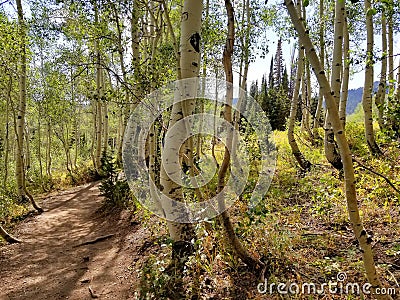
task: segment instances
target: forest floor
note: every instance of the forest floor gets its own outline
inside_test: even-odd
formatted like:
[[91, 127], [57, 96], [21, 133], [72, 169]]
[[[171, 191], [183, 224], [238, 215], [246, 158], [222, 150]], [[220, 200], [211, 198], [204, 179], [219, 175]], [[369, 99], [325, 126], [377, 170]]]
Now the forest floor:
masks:
[[150, 232], [132, 218], [132, 214], [127, 211], [116, 211], [106, 214], [101, 211], [103, 200], [99, 194], [98, 183], [91, 183], [82, 186], [48, 195], [40, 202], [45, 212], [39, 215], [32, 215], [19, 224], [13, 234], [24, 242], [20, 244], [7, 245], [0, 247], [0, 299], [26, 299], [33, 300], [46, 299], [50, 300], [63, 299], [77, 299], [81, 300], [94, 298], [109, 299], [134, 299], [136, 278], [129, 266], [131, 262], [140, 260], [142, 251], [152, 246], [147, 242], [151, 239]]
[[[323, 151], [308, 147], [306, 139], [300, 146], [315, 166], [306, 174], [299, 172], [283, 132], [276, 136], [279, 148], [276, 172], [264, 200], [249, 212], [246, 201], [237, 201], [230, 211], [236, 234], [253, 255], [267, 263], [267, 282], [261, 288], [276, 286], [272, 292], [259, 292], [260, 280], [232, 252], [218, 220], [196, 225], [196, 251], [187, 263], [182, 281], [175, 281], [170, 267], [171, 257], [171, 242], [165, 222], [140, 207], [120, 210], [106, 210], [99, 189], [100, 182], [96, 182], [48, 194], [37, 198], [45, 212], [39, 215], [32, 213], [10, 227], [12, 234], [24, 242], [20, 244], [8, 245], [0, 243], [0, 300], [19, 299], [39, 300], [76, 299], [82, 300], [95, 298], [120, 300], [129, 299], [181, 299], [185, 297], [169, 296], [171, 291], [184, 291], [186, 299], [210, 300], [225, 299], [237, 300], [258, 299], [313, 299], [336, 300], [375, 299], [368, 295], [325, 294], [315, 296], [304, 294], [283, 296], [275, 291], [278, 283], [315, 283], [318, 288], [329, 282], [356, 283], [361, 287], [366, 281], [361, 253], [349, 222], [341, 177], [326, 162]], [[364, 168], [356, 165], [356, 183], [359, 205], [365, 227], [373, 237], [373, 249], [378, 271], [384, 287], [397, 289], [393, 299], [400, 299], [400, 198], [382, 177], [376, 176]], [[350, 140], [353, 152], [371, 169], [384, 174], [400, 189], [400, 145], [388, 143], [384, 146], [385, 156], [381, 158], [370, 157], [363, 141], [363, 128], [348, 124]], [[345, 281], [341, 282], [339, 275], [344, 276]]]

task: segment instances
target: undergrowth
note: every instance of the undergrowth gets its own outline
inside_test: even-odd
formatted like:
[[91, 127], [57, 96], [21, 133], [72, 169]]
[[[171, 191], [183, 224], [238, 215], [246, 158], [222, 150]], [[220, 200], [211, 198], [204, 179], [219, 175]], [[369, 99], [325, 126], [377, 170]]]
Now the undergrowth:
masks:
[[[313, 282], [319, 284], [335, 281], [338, 274], [346, 273], [348, 282], [366, 283], [361, 253], [349, 222], [342, 180], [338, 172], [331, 167], [324, 156], [323, 149], [312, 147], [306, 134], [297, 130], [296, 135], [301, 151], [313, 164], [312, 170], [307, 173], [300, 172], [288, 146], [286, 132], [275, 132], [275, 140], [278, 150], [277, 168], [270, 187], [262, 202], [250, 210], [244, 201], [238, 201], [230, 211], [237, 235], [251, 253], [268, 264], [267, 281], [272, 284]], [[197, 236], [196, 251], [186, 265], [184, 278], [179, 281], [186, 292], [182, 299], [320, 299], [305, 295], [292, 295], [285, 297], [277, 293], [265, 294], [257, 292], [257, 286], [260, 282], [232, 252], [224, 237], [223, 229], [216, 219], [206, 223], [198, 224], [196, 228]], [[361, 214], [367, 230], [374, 238], [374, 248], [378, 271], [385, 287], [395, 287], [400, 275], [400, 234], [399, 195], [380, 177], [373, 174], [361, 166], [355, 164], [356, 184]], [[167, 296], [169, 288], [173, 288], [174, 277], [165, 270], [170, 262], [171, 246], [167, 243], [160, 243], [143, 262], [132, 266], [137, 272], [141, 279], [136, 295], [138, 299], [175, 299]], [[400, 153], [399, 144], [382, 136], [377, 136], [384, 152], [384, 157], [371, 157], [365, 144], [362, 124], [348, 122], [346, 131], [354, 156], [361, 160], [364, 165], [386, 176], [400, 189], [400, 184], [397, 180], [400, 174]], [[372, 299], [364, 295], [325, 295], [325, 299]], [[155, 237], [161, 233], [157, 227], [154, 232]]]
[[135, 206], [134, 198], [131, 192], [127, 181], [125, 178], [121, 179], [118, 178], [119, 174], [119, 171], [115, 162], [112, 156], [107, 153], [103, 153], [101, 160], [101, 174], [103, 178], [99, 187], [101, 194], [104, 198], [104, 209], [111, 209], [116, 208], [121, 209], [134, 208]]

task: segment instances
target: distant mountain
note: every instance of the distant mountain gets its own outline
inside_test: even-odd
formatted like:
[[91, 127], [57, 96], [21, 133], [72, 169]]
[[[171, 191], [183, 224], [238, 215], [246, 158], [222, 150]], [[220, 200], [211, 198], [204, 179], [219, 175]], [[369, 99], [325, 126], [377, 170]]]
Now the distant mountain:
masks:
[[[361, 87], [357, 89], [350, 89], [348, 92], [348, 99], [346, 109], [346, 114], [352, 114], [355, 110], [358, 104], [361, 103], [362, 99], [363, 91], [363, 87]], [[375, 83], [374, 81], [374, 86], [373, 90], [375, 93], [378, 89], [379, 83], [377, 80]]]

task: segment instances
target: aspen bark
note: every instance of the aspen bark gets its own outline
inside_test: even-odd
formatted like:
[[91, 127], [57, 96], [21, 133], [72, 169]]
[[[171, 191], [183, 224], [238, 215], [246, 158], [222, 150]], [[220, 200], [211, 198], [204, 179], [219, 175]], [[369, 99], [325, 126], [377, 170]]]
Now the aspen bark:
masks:
[[10, 129], [9, 110], [11, 99], [12, 81], [12, 77], [13, 76], [9, 75], [9, 82], [7, 90], [6, 109], [6, 113], [5, 111], [6, 117], [6, 126], [5, 139], [4, 160], [3, 170], [4, 172], [3, 182], [3, 186], [5, 189], [8, 178], [8, 174], [9, 152], [9, 139]]
[[305, 89], [304, 94], [304, 109], [303, 113], [304, 119], [304, 128], [308, 134], [311, 140], [312, 138], [313, 140], [313, 136], [310, 125], [311, 100], [311, 77], [310, 68], [308, 60], [304, 60], [305, 66], [304, 79], [305, 77], [304, 86]]
[[51, 123], [49, 119], [47, 122], [46, 147], [46, 174], [50, 179], [52, 178], [52, 174], [51, 170], [52, 162], [51, 150], [52, 140], [51, 127]]
[[245, 91], [247, 91], [247, 80], [249, 68], [250, 60], [249, 62], [250, 50], [250, 32], [251, 28], [250, 23], [251, 22], [250, 17], [250, 4], [249, 0], [244, 0], [244, 6], [243, 13], [246, 17], [246, 27], [245, 31], [244, 42], [243, 57], [242, 59], [244, 64], [243, 73], [244, 74], [240, 74], [240, 75], [242, 79], [240, 84], [240, 88]]
[[40, 184], [43, 188], [43, 172], [42, 153], [42, 149], [41, 145], [42, 141], [41, 142], [42, 138], [41, 130], [42, 132], [41, 119], [42, 114], [41, 104], [39, 104], [39, 108], [38, 110], [39, 112], [37, 121], [38, 121], [37, 135], [38, 145], [37, 153], [37, 157], [39, 164], [39, 178]]
[[349, 34], [346, 10], [344, 17], [343, 36], [343, 59], [344, 65], [343, 72], [342, 85], [341, 90], [342, 88], [339, 107], [339, 116], [342, 123], [343, 128], [345, 128], [346, 120], [346, 111], [348, 95], [348, 90], [350, 74], [350, 53]]
[[[309, 81], [307, 77], [309, 73], [306, 71], [309, 71], [307, 58], [305, 57], [303, 61], [304, 66], [303, 69], [303, 79], [301, 83], [301, 91], [302, 89], [301, 98], [302, 117], [301, 120], [301, 130], [303, 131], [305, 130], [312, 138], [312, 133], [310, 127], [310, 99], [311, 95], [309, 93], [308, 89], [311, 85], [311, 81]], [[302, 15], [304, 21], [306, 21], [307, 16], [306, 15], [306, 9], [300, 5], [297, 6], [298, 10], [299, 8]]]
[[[335, 101], [336, 107], [339, 108], [341, 89], [341, 78], [343, 62], [343, 29], [344, 25], [345, 3], [344, 1], [335, 1], [335, 17], [334, 40], [333, 58], [331, 80], [332, 95]], [[331, 112], [327, 111], [325, 125], [325, 134], [324, 145], [325, 155], [327, 159], [331, 164], [334, 167], [342, 172], [343, 166], [335, 138], [330, 113]]]
[[[353, 228], [354, 233], [359, 243], [363, 258], [364, 266], [368, 280], [372, 287], [373, 291], [382, 286], [376, 268], [373, 256], [372, 247], [372, 238], [363, 227], [358, 206], [355, 182], [354, 170], [351, 153], [348, 142], [339, 117], [336, 101], [331, 93], [331, 88], [324, 71], [321, 66], [315, 49], [302, 20], [296, 10], [292, 0], [284, 0], [292, 22], [298, 34], [299, 38], [303, 44], [319, 84], [323, 90], [326, 101], [327, 108], [330, 112], [331, 116], [332, 125], [338, 144], [340, 150], [340, 154], [343, 162], [344, 175], [345, 191], [350, 222]], [[387, 295], [380, 295], [379, 299], [392, 299]]]
[[374, 71], [373, 72], [374, 64], [373, 49], [374, 45], [373, 16], [371, 12], [371, 0], [364, 0], [364, 11], [366, 18], [367, 45], [366, 50], [365, 76], [364, 87], [363, 92], [362, 103], [364, 114], [365, 136], [368, 147], [371, 154], [376, 155], [381, 155], [382, 153], [376, 141], [373, 127], [372, 104], [373, 85]]
[[288, 123], [288, 141], [291, 148], [293, 154], [296, 160], [302, 169], [306, 171], [309, 171], [312, 165], [304, 156], [300, 150], [294, 136], [294, 130], [297, 114], [299, 95], [300, 85], [302, 80], [302, 76], [304, 69], [304, 50], [299, 41], [299, 51], [297, 65], [296, 77], [291, 104], [290, 113]]
[[[180, 55], [180, 69], [178, 69], [178, 74], [181, 74], [182, 79], [188, 78], [197, 77], [199, 73], [200, 51], [202, 5], [202, 1], [194, 0], [185, 0], [183, 6], [181, 22]], [[173, 241], [173, 258], [177, 259], [186, 257], [193, 252], [193, 247], [192, 240], [196, 237], [192, 223], [179, 223], [171, 221], [167, 221], [170, 236]], [[183, 202], [184, 198], [182, 188], [168, 176], [162, 163], [160, 174], [160, 185], [163, 193], [176, 201]], [[194, 100], [184, 100], [186, 101], [176, 103], [173, 105], [169, 122], [168, 128], [170, 128], [176, 123], [193, 112], [194, 108]], [[173, 213], [174, 208], [170, 207], [163, 207], [166, 213]], [[183, 147], [185, 151], [194, 151], [189, 147]], [[168, 144], [167, 141], [163, 148], [173, 146]], [[184, 211], [179, 213], [187, 215], [189, 213]]]
[[384, 112], [385, 106], [386, 90], [387, 68], [387, 64], [388, 60], [387, 55], [387, 25], [385, 13], [386, 12], [382, 11], [381, 16], [381, 22], [382, 30], [381, 34], [382, 38], [382, 54], [381, 69], [379, 85], [378, 90], [375, 96], [375, 103], [377, 107], [378, 111], [378, 123], [381, 130], [384, 129]]
[[[223, 115], [225, 120], [230, 123], [233, 123], [232, 115], [233, 85], [232, 58], [234, 43], [234, 36], [235, 32], [234, 27], [234, 10], [230, 0], [224, 0], [228, 18], [228, 30], [226, 42], [223, 54], [223, 63], [226, 76], [227, 85], [226, 90], [227, 103], [224, 107]], [[237, 256], [253, 271], [262, 272], [265, 266], [260, 260], [252, 256], [242, 244], [236, 235], [228, 212], [225, 208], [225, 203], [224, 200], [219, 201], [219, 210], [223, 212], [220, 217], [226, 233], [227, 238]], [[225, 149], [223, 160], [218, 172], [218, 185], [217, 192], [222, 193], [225, 186], [225, 179], [230, 162], [230, 155], [229, 150]], [[230, 130], [227, 135], [226, 145], [232, 145], [233, 141], [233, 134]]]
[[397, 101], [400, 102], [400, 61], [399, 63], [397, 77], [397, 87], [396, 94], [395, 96]]
[[[320, 0], [319, 5], [319, 41], [320, 53], [319, 57], [321, 64], [322, 68], [325, 69], [324, 63], [325, 59], [324, 60], [325, 54], [325, 43], [324, 38], [325, 32], [324, 9], [324, 0]], [[323, 94], [320, 87], [317, 108], [315, 114], [313, 126], [313, 141], [318, 142], [316, 141], [320, 138], [318, 134], [318, 129], [320, 126], [320, 122], [322, 110], [323, 100]]]
[[[109, 129], [109, 124], [108, 105], [106, 101], [102, 104], [103, 110], [103, 149], [102, 151], [104, 155], [107, 153], [108, 149]], [[101, 82], [102, 87], [105, 87], [104, 74], [103, 73], [101, 78], [102, 80], [102, 84]]]
[[[391, 9], [388, 13], [388, 21], [387, 19], [388, 27], [387, 37], [388, 41], [388, 76], [390, 92], [391, 94], [393, 91], [395, 86], [394, 83], [394, 39], [393, 18], [393, 12]], [[393, 8], [393, 0], [390, 0], [390, 4]]]
[[22, 198], [28, 197], [33, 207], [39, 212], [43, 212], [43, 210], [36, 202], [27, 190], [25, 178], [26, 174], [25, 175], [24, 157], [25, 159], [24, 150], [24, 143], [26, 104], [26, 79], [27, 73], [26, 50], [26, 28], [21, 0], [16, 0], [20, 35], [20, 50], [19, 73], [19, 101], [16, 125], [17, 146], [16, 163], [16, 178], [19, 196]]
[[[95, 99], [96, 107], [96, 127], [95, 142], [96, 140], [95, 147], [95, 151], [94, 158], [95, 168], [98, 174], [100, 174], [101, 170], [102, 143], [103, 122], [102, 111], [102, 104], [101, 102], [103, 98], [103, 92], [104, 92], [102, 84], [102, 73], [101, 58], [99, 42], [99, 37], [95, 36], [95, 44], [96, 66], [96, 101]], [[94, 3], [95, 22], [96, 26], [99, 26], [99, 14], [97, 4], [97, 0]]]

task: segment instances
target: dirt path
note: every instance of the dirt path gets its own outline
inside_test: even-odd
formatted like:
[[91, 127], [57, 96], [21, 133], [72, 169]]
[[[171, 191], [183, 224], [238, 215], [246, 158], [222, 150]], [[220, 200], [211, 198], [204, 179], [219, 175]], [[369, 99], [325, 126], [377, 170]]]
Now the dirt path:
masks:
[[[25, 242], [21, 244], [7, 245], [0, 248], [0, 299], [27, 299], [31, 300], [42, 299], [50, 300], [61, 299], [75, 299], [80, 300], [97, 298], [104, 299], [135, 299], [135, 286], [138, 279], [136, 273], [131, 271], [130, 265], [139, 259], [138, 253], [148, 237], [150, 233], [136, 222], [131, 223], [129, 214], [125, 212], [106, 216], [96, 212], [101, 205], [102, 198], [100, 197], [97, 183], [93, 183], [55, 194], [43, 200], [42, 206], [46, 211], [42, 214], [25, 220], [14, 234]], [[112, 235], [105, 239], [92, 244], [78, 245], [106, 235]]]

